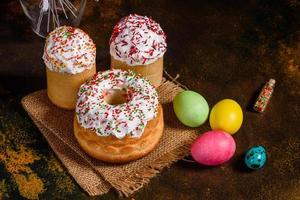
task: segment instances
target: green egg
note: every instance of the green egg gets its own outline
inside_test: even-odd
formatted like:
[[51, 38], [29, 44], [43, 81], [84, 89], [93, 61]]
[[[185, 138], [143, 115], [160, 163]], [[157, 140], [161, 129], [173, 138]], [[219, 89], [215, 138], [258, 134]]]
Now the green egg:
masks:
[[174, 111], [178, 119], [185, 125], [191, 127], [197, 127], [203, 124], [207, 120], [209, 113], [209, 107], [207, 102], [203, 96], [196, 92], [188, 90], [181, 92], [176, 95], [173, 101], [173, 105]]

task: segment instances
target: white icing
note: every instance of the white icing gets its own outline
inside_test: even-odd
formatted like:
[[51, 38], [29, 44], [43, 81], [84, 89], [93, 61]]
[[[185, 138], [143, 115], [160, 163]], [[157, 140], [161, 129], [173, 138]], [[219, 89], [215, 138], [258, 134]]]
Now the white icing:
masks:
[[95, 45], [90, 37], [84, 32], [80, 29], [66, 26], [61, 26], [50, 33], [46, 40], [43, 57], [45, 64], [49, 70], [53, 71], [57, 71], [63, 73], [75, 74], [80, 73], [87, 69], [89, 69], [95, 66], [96, 54], [96, 49]]
[[166, 43], [166, 37], [164, 33], [159, 24], [150, 18], [134, 14], [121, 19], [118, 23], [114, 28], [110, 41], [110, 53], [114, 59], [122, 61], [131, 66], [138, 65], [145, 65], [150, 64], [154, 62], [159, 58], [163, 57], [163, 56], [166, 51], [167, 44]]
[[[135, 138], [139, 138], [142, 134], [147, 123], [149, 121], [155, 118], [157, 114], [158, 104], [158, 95], [154, 86], [151, 85], [149, 81], [143, 78], [131, 71], [124, 71], [115, 69], [97, 73], [97, 74], [90, 80], [82, 85], [78, 93], [78, 98], [76, 108], [76, 113], [79, 124], [83, 127], [95, 131], [100, 136], [107, 136], [112, 135], [120, 139], [124, 138], [127, 134]], [[112, 89], [122, 89], [126, 90], [128, 102], [123, 104], [113, 105], [108, 104], [104, 99], [105, 95]]]

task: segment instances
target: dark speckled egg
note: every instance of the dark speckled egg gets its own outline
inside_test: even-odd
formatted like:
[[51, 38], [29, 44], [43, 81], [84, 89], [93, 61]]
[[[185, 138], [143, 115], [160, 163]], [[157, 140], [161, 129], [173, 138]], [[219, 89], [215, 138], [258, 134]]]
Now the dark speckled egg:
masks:
[[247, 152], [245, 156], [245, 163], [247, 167], [254, 170], [259, 169], [263, 167], [266, 161], [266, 151], [264, 147], [260, 146], [252, 146]]

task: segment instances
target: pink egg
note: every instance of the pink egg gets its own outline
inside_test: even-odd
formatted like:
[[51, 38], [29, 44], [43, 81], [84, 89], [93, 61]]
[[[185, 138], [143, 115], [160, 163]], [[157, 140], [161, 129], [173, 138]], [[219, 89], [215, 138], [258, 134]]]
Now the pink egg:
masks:
[[219, 165], [227, 161], [234, 155], [236, 147], [235, 141], [231, 135], [223, 131], [210, 131], [203, 134], [197, 138], [194, 142], [191, 147], [191, 154], [195, 161], [201, 164], [211, 166]]

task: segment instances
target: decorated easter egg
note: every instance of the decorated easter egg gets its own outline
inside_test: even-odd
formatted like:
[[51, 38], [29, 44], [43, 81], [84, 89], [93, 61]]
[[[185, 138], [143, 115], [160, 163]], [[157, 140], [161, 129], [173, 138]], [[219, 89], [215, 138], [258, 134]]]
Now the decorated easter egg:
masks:
[[248, 168], [253, 169], [258, 169], [263, 167], [266, 161], [266, 151], [264, 147], [260, 146], [254, 146], [248, 150], [245, 156], [245, 163]]
[[233, 134], [237, 132], [240, 128], [242, 124], [243, 120], [243, 113], [241, 108], [239, 104], [235, 101], [231, 99], [224, 99], [215, 104], [211, 111], [209, 119], [210, 125], [213, 130], [222, 130], [231, 134]]
[[174, 111], [178, 119], [185, 125], [191, 127], [197, 127], [201, 125], [207, 120], [209, 112], [209, 107], [207, 102], [204, 97], [197, 93], [193, 91], [186, 90], [177, 94], [174, 99], [173, 104]]
[[229, 134], [223, 131], [210, 131], [203, 134], [197, 138], [194, 142], [191, 147], [191, 154], [194, 160], [199, 163], [205, 165], [212, 166], [219, 165], [229, 160], [234, 154], [236, 149], [236, 145], [234, 140], [232, 136]]

